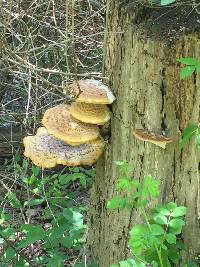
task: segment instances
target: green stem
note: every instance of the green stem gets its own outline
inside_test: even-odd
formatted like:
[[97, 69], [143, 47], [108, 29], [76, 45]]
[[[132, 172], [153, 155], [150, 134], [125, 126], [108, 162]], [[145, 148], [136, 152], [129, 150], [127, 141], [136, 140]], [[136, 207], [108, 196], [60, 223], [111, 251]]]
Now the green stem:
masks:
[[[149, 220], [146, 212], [144, 208], [145, 207], [141, 207], [141, 211], [144, 217], [146, 223], [150, 231], [151, 232], [152, 232], [150, 222], [149, 224]], [[157, 245], [155, 243], [154, 245], [155, 249], [157, 253], [161, 267], [165, 267], [164, 266], [162, 262], [162, 259], [160, 250], [159, 250]]]

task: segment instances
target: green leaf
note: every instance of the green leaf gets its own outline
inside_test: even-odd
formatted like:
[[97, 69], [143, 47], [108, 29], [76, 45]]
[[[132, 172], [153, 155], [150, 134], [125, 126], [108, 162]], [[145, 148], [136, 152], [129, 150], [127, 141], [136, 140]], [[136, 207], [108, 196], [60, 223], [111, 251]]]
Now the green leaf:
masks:
[[166, 216], [161, 214], [155, 214], [153, 217], [154, 221], [159, 224], [163, 225], [167, 224], [168, 220]]
[[180, 74], [180, 79], [184, 79], [190, 76], [194, 73], [196, 68], [194, 67], [196, 66], [187, 66], [183, 68], [182, 67]]
[[107, 207], [109, 209], [114, 209], [119, 208], [121, 209], [126, 207], [127, 205], [127, 199], [125, 198], [119, 197], [116, 197], [112, 198], [109, 202], [108, 200]]
[[182, 149], [183, 149], [185, 145], [189, 142], [190, 138], [195, 134], [197, 129], [198, 129], [198, 126], [194, 124], [189, 125], [187, 128], [186, 127], [183, 133], [182, 141], [180, 143], [179, 148]]
[[39, 199], [35, 199], [27, 201], [24, 202], [24, 207], [27, 206], [36, 206], [41, 204], [46, 200], [43, 198]]
[[151, 177], [153, 176], [146, 176], [144, 180], [144, 186], [143, 184], [144, 190], [144, 191], [147, 190], [151, 196], [156, 197], [160, 196], [159, 195], [159, 184], [160, 184], [159, 180], [156, 180]]
[[168, 256], [171, 261], [176, 265], [178, 265], [178, 263], [180, 259], [180, 253], [173, 249], [168, 249]]
[[46, 233], [43, 228], [39, 225], [34, 225], [28, 224], [26, 225], [22, 225], [20, 228], [21, 231], [24, 232], [26, 236], [25, 237], [22, 241], [19, 242], [17, 248], [20, 249], [25, 247], [29, 245], [34, 243], [35, 242], [44, 238], [46, 234]]
[[124, 261], [120, 261], [118, 266], [123, 267], [145, 267], [145, 264], [141, 262], [136, 262], [136, 261], [132, 259], [128, 259]]
[[177, 1], [175, 0], [161, 0], [161, 6], [163, 6], [171, 4]]
[[54, 266], [59, 267], [64, 267], [64, 265], [62, 257], [61, 257], [58, 255], [54, 255], [49, 261], [47, 265], [47, 267], [56, 267]]
[[197, 73], [198, 72], [200, 72], [200, 63], [199, 63], [195, 65]]
[[167, 209], [171, 212], [172, 212], [177, 208], [177, 204], [173, 202], [169, 202], [166, 206]]
[[20, 202], [17, 198], [15, 193], [10, 192], [6, 194], [7, 199], [9, 203], [12, 207], [18, 209], [16, 208], [21, 208], [22, 206]]
[[170, 233], [166, 235], [166, 241], [170, 244], [176, 244], [176, 236], [173, 234]]
[[76, 211], [72, 208], [67, 208], [63, 210], [63, 216], [70, 222], [75, 226], [79, 227], [81, 226], [82, 228], [83, 224], [83, 215], [80, 213]]
[[179, 62], [183, 64], [195, 66], [199, 64], [198, 60], [195, 58], [182, 58], [178, 59]]
[[161, 228], [163, 227], [157, 224], [152, 224], [150, 225], [151, 229], [151, 234], [155, 236], [163, 235], [165, 231], [163, 230], [165, 229]]
[[171, 214], [169, 210], [162, 206], [159, 206], [154, 209], [159, 213], [156, 214], [168, 216]]
[[121, 173], [126, 174], [127, 174], [133, 170], [133, 169], [132, 165], [131, 167], [129, 163], [122, 161], [115, 161], [115, 163], [119, 168]]
[[172, 217], [179, 217], [185, 215], [186, 213], [187, 208], [183, 206], [178, 206], [180, 207], [175, 208], [171, 214]]
[[6, 251], [4, 252], [4, 256], [7, 262], [8, 261], [9, 261], [15, 258], [16, 254], [15, 250], [11, 247], [8, 247]]
[[185, 224], [185, 223], [182, 219], [176, 218], [177, 219], [172, 219], [169, 223], [170, 229], [170, 233], [176, 234], [180, 234], [182, 230], [182, 228]]

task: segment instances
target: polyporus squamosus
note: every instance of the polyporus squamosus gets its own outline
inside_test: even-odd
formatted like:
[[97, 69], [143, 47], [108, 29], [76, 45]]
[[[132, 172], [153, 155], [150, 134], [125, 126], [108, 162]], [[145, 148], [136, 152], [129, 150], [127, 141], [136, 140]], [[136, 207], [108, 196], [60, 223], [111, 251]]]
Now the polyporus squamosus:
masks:
[[111, 114], [111, 113], [109, 109], [106, 105], [93, 104], [83, 103], [79, 103], [75, 102], [71, 104], [70, 111], [72, 116], [80, 121], [87, 123], [94, 124], [102, 125], [106, 123], [110, 120]]
[[99, 80], [95, 80], [85, 79], [87, 80], [83, 80], [75, 81], [70, 85], [65, 88], [64, 89], [64, 93], [67, 94], [67, 93], [71, 93], [76, 96], [79, 96], [76, 98], [76, 102], [90, 103], [95, 104], [112, 104], [115, 99], [115, 97], [110, 89], [100, 81]]
[[86, 144], [83, 144], [79, 146], [72, 146], [65, 143], [61, 141], [55, 139], [50, 135], [48, 134], [47, 130], [43, 127], [38, 129], [36, 136], [31, 136], [25, 137], [23, 141], [25, 148], [24, 155], [32, 160], [34, 164], [43, 168], [50, 168], [54, 167], [58, 164], [69, 166], [90, 165], [94, 164], [96, 162], [103, 152], [104, 144], [104, 140], [100, 137]]
[[137, 139], [148, 142], [150, 142], [164, 149], [165, 149], [167, 144], [172, 142], [173, 140], [173, 138], [162, 135], [155, 134], [146, 130], [142, 129], [135, 129], [133, 132], [133, 133], [136, 138]]
[[61, 104], [59, 105], [49, 109], [46, 111], [42, 120], [42, 123], [46, 128], [49, 134], [55, 137], [55, 138], [65, 142], [68, 144], [75, 146], [86, 143], [93, 140], [97, 139], [99, 135], [99, 129], [97, 125], [93, 125], [84, 123], [72, 117], [70, 110], [69, 111], [70, 106], [65, 104]]

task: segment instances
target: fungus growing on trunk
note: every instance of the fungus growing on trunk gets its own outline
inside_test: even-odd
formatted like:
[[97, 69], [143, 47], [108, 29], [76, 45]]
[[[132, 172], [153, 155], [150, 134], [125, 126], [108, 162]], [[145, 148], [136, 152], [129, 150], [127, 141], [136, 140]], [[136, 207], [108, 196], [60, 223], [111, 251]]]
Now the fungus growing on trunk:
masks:
[[133, 134], [136, 138], [137, 139], [148, 142], [150, 142], [164, 149], [165, 149], [167, 144], [172, 142], [173, 140], [173, 138], [162, 135], [155, 134], [146, 130], [142, 129], [135, 129], [133, 132]]
[[104, 144], [104, 140], [100, 137], [86, 144], [83, 144], [79, 146], [72, 146], [65, 143], [61, 141], [55, 139], [47, 132], [46, 128], [42, 127], [38, 129], [36, 136], [28, 136], [23, 139], [23, 143], [25, 147], [24, 155], [32, 160], [34, 164], [43, 168], [50, 168], [54, 167], [58, 164], [69, 166], [90, 165], [94, 164], [96, 162], [103, 152]]
[[111, 116], [109, 108], [105, 105], [94, 104], [82, 103], [81, 103], [73, 102], [70, 108], [71, 115], [75, 118], [83, 122], [88, 123], [102, 125], [109, 121]]
[[[64, 91], [65, 95], [68, 92], [72, 93], [77, 96], [76, 102], [80, 102], [98, 104], [112, 104], [115, 99], [115, 97], [110, 89], [100, 81], [98, 80], [93, 80], [87, 79], [85, 80], [81, 80], [73, 83], [65, 88], [64, 87]], [[78, 85], [79, 85], [81, 93], [79, 91]]]
[[42, 120], [42, 123], [46, 128], [49, 134], [55, 137], [55, 138], [65, 142], [68, 144], [75, 146], [86, 143], [90, 141], [95, 140], [99, 135], [99, 129], [97, 125], [93, 125], [84, 123], [72, 117], [70, 110], [69, 111], [70, 106], [65, 104], [61, 104], [59, 105], [49, 109], [46, 111]]

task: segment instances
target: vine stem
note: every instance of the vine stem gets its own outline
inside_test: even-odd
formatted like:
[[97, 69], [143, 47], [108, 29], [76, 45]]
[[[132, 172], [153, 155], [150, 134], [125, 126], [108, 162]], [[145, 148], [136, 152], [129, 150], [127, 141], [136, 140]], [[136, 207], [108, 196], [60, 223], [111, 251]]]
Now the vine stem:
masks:
[[[151, 232], [152, 232], [150, 222], [149, 224], [149, 220], [145, 210], [144, 207], [141, 207], [141, 211], [144, 217], [146, 223], [150, 231]], [[157, 252], [161, 267], [164, 267], [162, 260], [161, 254], [159, 250], [157, 245], [155, 244], [154, 244], [156, 251]]]

